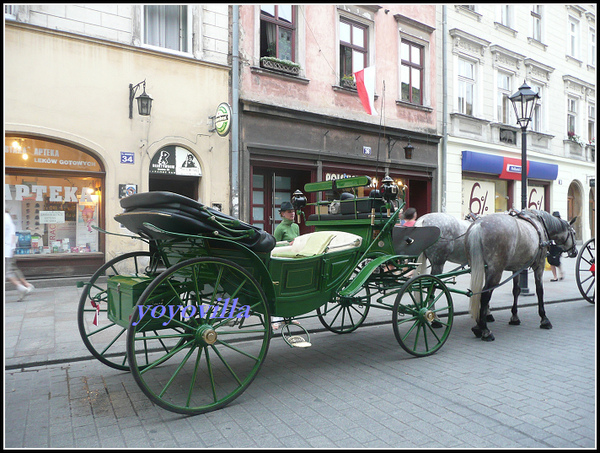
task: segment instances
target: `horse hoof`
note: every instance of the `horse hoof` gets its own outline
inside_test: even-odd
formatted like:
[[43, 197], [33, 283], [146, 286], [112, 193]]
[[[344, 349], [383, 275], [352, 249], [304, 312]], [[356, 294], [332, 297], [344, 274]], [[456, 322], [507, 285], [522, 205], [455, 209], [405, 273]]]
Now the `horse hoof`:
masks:
[[552, 325], [548, 319], [546, 319], [542, 321], [540, 325], [540, 328], [549, 330], [552, 329], [553, 326]]
[[512, 319], [509, 321], [509, 325], [520, 325], [520, 323], [521, 323], [519, 319], [518, 318], [516, 319]]
[[473, 333], [477, 338], [481, 338], [482, 336], [482, 330], [477, 326], [473, 327], [471, 328], [473, 329], [471, 329]]
[[488, 333], [484, 333], [481, 337], [482, 341], [490, 342], [495, 340], [495, 339], [494, 335], [490, 332], [486, 332]]
[[486, 317], [486, 321], [491, 323], [492, 322], [496, 321], [495, 320], [494, 316], [492, 314], [488, 314]]

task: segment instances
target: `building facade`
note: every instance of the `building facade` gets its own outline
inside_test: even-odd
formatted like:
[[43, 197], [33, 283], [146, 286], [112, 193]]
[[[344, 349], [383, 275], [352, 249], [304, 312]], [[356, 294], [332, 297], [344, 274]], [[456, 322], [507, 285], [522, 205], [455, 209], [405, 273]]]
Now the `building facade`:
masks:
[[579, 239], [584, 241], [595, 235], [595, 183], [596, 165], [595, 152], [596, 72], [596, 5], [566, 5], [562, 4], [522, 5], [478, 4], [473, 5], [438, 5], [439, 38], [437, 42], [440, 63], [438, 97], [443, 100], [438, 110], [439, 128], [443, 137], [440, 154], [443, 179], [440, 183], [440, 209], [459, 217], [471, 211], [477, 214], [507, 211], [512, 208], [521, 209], [520, 183], [522, 134], [508, 97], [517, 91], [524, 81], [541, 96], [526, 134], [528, 167], [527, 208], [559, 211], [563, 218], [579, 218], [574, 225]]
[[[293, 192], [308, 182], [335, 179], [355, 175], [367, 175], [379, 181], [387, 174], [407, 187], [407, 203], [422, 213], [429, 212], [436, 203], [439, 137], [436, 128], [437, 91], [435, 5], [247, 5], [239, 6], [239, 51], [240, 71], [239, 94], [239, 176], [240, 180], [239, 217], [272, 232], [279, 221], [279, 207], [283, 201], [289, 201]], [[375, 67], [375, 114], [367, 113], [360, 100], [352, 74], [360, 70]], [[407, 160], [404, 148], [410, 144], [414, 149], [412, 158]], [[300, 221], [301, 233], [310, 230]], [[309, 201], [318, 201], [316, 194], [310, 194]], [[324, 197], [333, 198], [337, 194], [327, 193]]]
[[[143, 248], [144, 244], [126, 237], [99, 233], [94, 227], [126, 235], [126, 231], [112, 217], [122, 211], [118, 200], [133, 193], [151, 190], [168, 190], [180, 193], [225, 210], [229, 210], [229, 139], [215, 133], [213, 120], [218, 104], [229, 101], [229, 6], [216, 4], [187, 6], [171, 5], [45, 5], [5, 5], [4, 77], [5, 135], [5, 206], [15, 220], [19, 238], [17, 257], [19, 265], [27, 276], [46, 277], [91, 274], [104, 262], [126, 251]], [[144, 93], [152, 97], [151, 114], [143, 116], [138, 113], [137, 98]]]

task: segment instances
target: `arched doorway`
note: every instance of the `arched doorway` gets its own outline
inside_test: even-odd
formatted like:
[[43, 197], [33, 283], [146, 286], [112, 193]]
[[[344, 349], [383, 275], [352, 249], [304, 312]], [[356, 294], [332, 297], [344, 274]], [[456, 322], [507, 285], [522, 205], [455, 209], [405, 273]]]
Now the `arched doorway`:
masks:
[[170, 145], [158, 150], [154, 155], [150, 163], [149, 176], [149, 191], [168, 191], [180, 194], [196, 200], [199, 198], [199, 182], [202, 175], [201, 167], [195, 155], [189, 150], [180, 146]]
[[567, 218], [569, 220], [576, 216], [578, 217], [576, 221], [573, 226], [576, 232], [577, 238], [582, 238], [582, 223], [581, 219], [583, 211], [582, 210], [582, 192], [579, 184], [574, 180], [570, 185], [568, 191], [568, 202], [567, 209], [568, 207]]

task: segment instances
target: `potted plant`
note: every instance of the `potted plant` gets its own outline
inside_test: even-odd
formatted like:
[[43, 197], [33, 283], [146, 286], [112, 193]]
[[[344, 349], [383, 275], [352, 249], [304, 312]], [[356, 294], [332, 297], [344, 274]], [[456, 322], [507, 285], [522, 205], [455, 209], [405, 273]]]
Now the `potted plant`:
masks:
[[283, 60], [273, 57], [262, 57], [260, 60], [261, 66], [264, 68], [273, 70], [289, 74], [295, 75], [299, 75], [300, 71], [300, 65], [291, 61], [287, 60]]
[[354, 77], [351, 75], [344, 75], [341, 79], [341, 81], [340, 86], [352, 89], [356, 89], [356, 83]]
[[578, 144], [579, 146], [583, 146], [584, 144], [581, 138], [572, 131], [568, 131], [567, 135], [569, 140], [574, 142]]

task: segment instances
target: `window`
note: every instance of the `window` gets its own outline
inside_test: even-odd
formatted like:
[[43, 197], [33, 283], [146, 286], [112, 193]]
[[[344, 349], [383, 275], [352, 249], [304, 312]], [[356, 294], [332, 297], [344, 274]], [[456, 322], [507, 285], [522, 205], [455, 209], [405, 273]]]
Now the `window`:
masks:
[[511, 17], [512, 11], [512, 6], [510, 5], [501, 5], [500, 8], [500, 23], [505, 26], [511, 28], [512, 28], [512, 21]]
[[17, 15], [17, 5], [9, 5], [5, 4], [4, 6], [5, 12], [5, 18], [15, 20]]
[[475, 90], [475, 63], [462, 59], [458, 59], [458, 109], [459, 113], [474, 116], [474, 111], [473, 107]]
[[512, 94], [512, 75], [505, 73], [499, 71], [497, 78], [497, 120], [502, 123], [509, 124], [510, 120], [510, 115], [511, 103], [508, 97]]
[[282, 60], [295, 61], [295, 40], [296, 36], [295, 15], [295, 7], [291, 5], [261, 5], [260, 24], [260, 57], [273, 57]]
[[569, 23], [568, 46], [567, 53], [572, 57], [577, 58], [579, 55], [578, 49], [579, 43], [579, 22], [575, 19], [569, 16]]
[[423, 75], [424, 71], [423, 64], [423, 47], [402, 39], [401, 44], [401, 100], [415, 104], [423, 105]]
[[595, 105], [588, 105], [588, 135], [587, 139], [589, 144], [595, 144]]
[[532, 20], [532, 35], [533, 39], [538, 40], [536, 41], [542, 42], [542, 13], [543, 9], [542, 5], [534, 5], [531, 12]]
[[188, 29], [188, 7], [176, 5], [144, 5], [144, 43], [150, 45], [183, 52], [188, 52], [190, 35]]
[[368, 27], [364, 25], [341, 18], [339, 23], [340, 31], [340, 77], [350, 76], [354, 73], [363, 69], [367, 66], [367, 41]]
[[567, 103], [568, 103], [567, 114], [567, 133], [569, 137], [576, 135], [577, 131], [577, 110], [578, 104], [577, 100], [572, 98], [568, 98]]
[[543, 108], [544, 94], [542, 90], [542, 86], [535, 83], [531, 83], [531, 87], [533, 91], [537, 92], [540, 97], [538, 99], [532, 115], [531, 126], [531, 130], [538, 132], [543, 132]]
[[591, 66], [595, 67], [596, 65], [596, 42], [595, 29], [591, 28], [589, 30], [589, 49], [588, 64]]

